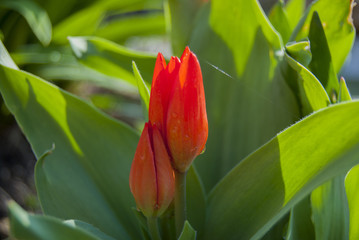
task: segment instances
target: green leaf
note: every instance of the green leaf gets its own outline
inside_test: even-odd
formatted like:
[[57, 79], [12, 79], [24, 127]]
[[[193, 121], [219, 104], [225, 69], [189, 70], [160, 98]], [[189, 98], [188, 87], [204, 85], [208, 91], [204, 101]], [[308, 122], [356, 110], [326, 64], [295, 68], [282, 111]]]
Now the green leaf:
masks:
[[51, 217], [35, 215], [29, 214], [25, 211], [18, 205], [13, 201], [8, 204], [10, 214], [10, 218], [11, 236], [19, 240], [60, 240], [64, 239], [73, 240], [99, 240], [101, 239], [90, 233], [70, 225], [64, 223], [58, 219]]
[[229, 1], [213, 0], [211, 3], [211, 7], [210, 24], [215, 33], [222, 38], [229, 48], [233, 53], [234, 60], [236, 65], [237, 73], [239, 76], [243, 74], [246, 64], [251, 53], [253, 44], [259, 27], [262, 29], [263, 33], [270, 44], [277, 50], [281, 48], [283, 44], [277, 32], [270, 23], [259, 4], [257, 0], [245, 0]]
[[288, 17], [284, 9], [284, 4], [282, 1], [278, 1], [271, 10], [269, 14], [269, 19], [275, 29], [278, 31], [282, 38], [283, 43], [287, 43], [291, 35], [292, 30], [290, 26], [290, 21], [289, 23]]
[[301, 41], [303, 42], [288, 43], [285, 48], [287, 52], [291, 57], [304, 66], [307, 67], [311, 61], [312, 57], [312, 55], [310, 49], [310, 45], [308, 41]]
[[95, 236], [99, 239], [104, 240], [115, 240], [114, 238], [110, 237], [102, 232], [98, 229], [87, 223], [77, 220], [68, 220], [63, 223], [65, 223], [69, 225], [83, 230], [90, 233]]
[[357, 123], [359, 119], [359, 102], [348, 102], [334, 105], [319, 111], [306, 118], [282, 132], [235, 167], [211, 192], [208, 199], [207, 220], [204, 238], [219, 239], [236, 238], [234, 239], [257, 239], [265, 234], [272, 225], [291, 208], [319, 185], [332, 178], [345, 172], [359, 162], [359, 127]]
[[142, 213], [141, 211], [134, 207], [133, 206], [132, 211], [136, 217], [141, 230], [142, 236], [144, 240], [151, 240], [151, 238], [148, 231], [147, 219], [146, 218]]
[[338, 98], [339, 102], [350, 101], [352, 99], [348, 89], [344, 78], [342, 76], [339, 83], [339, 94]]
[[[287, 54], [285, 54], [285, 59], [290, 66], [296, 71], [298, 76], [296, 81], [298, 86], [299, 92], [299, 96], [302, 108], [303, 117], [304, 116], [320, 109], [324, 108], [330, 104], [329, 98], [323, 87], [316, 77], [307, 69], [302, 65], [296, 61]], [[295, 79], [287, 78], [287, 81], [295, 81]]]
[[[286, 83], [275, 55], [277, 53], [263, 33], [255, 16], [262, 13], [261, 9], [256, 5], [252, 9], [250, 1], [241, 3], [252, 10], [243, 10], [242, 19], [230, 14], [234, 7], [242, 13], [242, 6], [237, 8], [238, 1], [223, 4], [229, 9], [225, 11], [218, 4], [217, 9], [210, 5], [206, 5], [200, 13], [190, 46], [192, 50], [197, 56], [201, 65], [206, 96], [207, 113], [209, 124], [209, 135], [206, 152], [197, 158], [196, 165], [207, 192], [242, 159], [269, 140], [277, 133], [298, 119], [299, 114], [296, 100], [291, 90]], [[220, 16], [216, 16], [215, 12], [220, 10], [224, 18], [229, 18], [221, 26], [227, 33], [217, 34], [209, 22], [211, 14], [217, 17], [220, 22]], [[237, 43], [232, 42], [233, 29], [242, 33]], [[250, 44], [243, 52], [239, 53], [244, 43]], [[238, 74], [241, 64], [245, 64], [240, 75]], [[248, 58], [244, 60], [247, 49], [249, 54]], [[254, 27], [254, 36], [245, 32], [252, 32]], [[242, 62], [238, 66], [236, 62]], [[249, 15], [248, 11], [254, 13]]]
[[158, 10], [146, 10], [148, 11], [136, 12], [131, 14], [123, 15], [114, 16], [112, 20], [111, 18], [108, 19], [96, 29], [95, 34], [96, 36], [117, 42], [126, 40], [127, 38], [135, 36], [156, 35], [165, 35], [166, 31], [165, 21], [163, 12]]
[[144, 114], [145, 121], [148, 121], [149, 102], [150, 100], [150, 93], [147, 86], [142, 77], [137, 67], [135, 62], [133, 60], [132, 64], [133, 68], [133, 72], [135, 77], [137, 81], [137, 85], [138, 89], [141, 99], [141, 103], [143, 111], [143, 116]]
[[[311, 196], [313, 212], [313, 216], [308, 215], [302, 216], [306, 212], [302, 209], [310, 209], [308, 201], [306, 208], [303, 203], [299, 206], [295, 206], [292, 212], [290, 225], [288, 230], [292, 239], [310, 239], [315, 237], [311, 235], [312, 231], [304, 230], [312, 227], [311, 218], [314, 222], [316, 239], [346, 239], [348, 236], [345, 236], [348, 223], [347, 205], [344, 190], [343, 177], [338, 177], [313, 191]], [[315, 12], [312, 19], [309, 35], [312, 53], [312, 60], [309, 66], [325, 87], [327, 92], [332, 98], [332, 102], [335, 102], [339, 86], [336, 75], [332, 66], [330, 53], [326, 42], [325, 35], [319, 17]], [[301, 97], [301, 102], [303, 106], [303, 114], [307, 114], [324, 107], [330, 102], [317, 79], [308, 71], [298, 63], [296, 68], [300, 76], [304, 80], [298, 82], [299, 88], [305, 90], [306, 94], [302, 94], [303, 90], [299, 94], [305, 98]], [[316, 84], [310, 88], [315, 91], [309, 92], [300, 86], [307, 83]], [[300, 69], [304, 70], [305, 75], [300, 73]], [[303, 233], [309, 234], [309, 236], [303, 236]], [[288, 57], [287, 60], [292, 61]]]
[[348, 205], [346, 196], [345, 192], [344, 181], [345, 175], [341, 175], [326, 183], [321, 186], [313, 191], [311, 195], [312, 208], [313, 214], [312, 218], [314, 223], [315, 229], [315, 239], [326, 239], [330, 240], [341, 239], [348, 239], [349, 229], [349, 218]]
[[290, 214], [290, 219], [288, 227], [287, 237], [285, 239], [291, 240], [314, 239], [315, 239], [315, 233], [313, 223], [311, 219], [311, 205], [310, 198], [306, 197], [302, 200], [291, 209]]
[[2, 42], [0, 40], [0, 64], [5, 66], [9, 68], [16, 69], [18, 70], [19, 69], [12, 59], [11, 58], [9, 54], [5, 48]]
[[66, 64], [65, 65], [59, 64], [48, 64], [37, 66], [35, 66], [31, 69], [33, 73], [45, 79], [50, 80], [69, 80], [77, 82], [87, 82], [103, 88], [105, 88], [121, 93], [129, 95], [137, 93], [137, 89], [131, 84], [127, 82], [121, 81], [117, 78], [111, 77], [99, 72], [82, 65], [76, 62], [72, 63]]
[[188, 220], [198, 232], [199, 236], [202, 236], [205, 222], [206, 212], [206, 198], [204, 188], [200, 178], [194, 165], [192, 164], [190, 168], [187, 173], [186, 180], [186, 199]]
[[[313, 214], [311, 219], [314, 221], [316, 239], [348, 239], [349, 225], [349, 219], [348, 202], [346, 196], [344, 182], [345, 175], [342, 175], [335, 178], [314, 190], [311, 195], [312, 210]], [[333, 66], [328, 44], [325, 35], [323, 27], [317, 12], [314, 12], [311, 22], [309, 34], [309, 38], [311, 45], [311, 49], [313, 56], [312, 60], [309, 66], [312, 71], [318, 78], [325, 88], [327, 93], [330, 97], [332, 102], [335, 103], [338, 99], [338, 93], [340, 90], [340, 86], [335, 72]]]
[[185, 48], [189, 43], [191, 33], [194, 27], [194, 21], [197, 14], [200, 8], [203, 4], [202, 0], [183, 0], [179, 1], [175, 0], [168, 0], [169, 9], [166, 13], [170, 19], [171, 27], [171, 39], [172, 47], [174, 54], [180, 56]]
[[6, 67], [5, 59], [2, 59], [0, 70], [0, 90], [6, 105], [15, 117], [31, 145], [36, 157], [40, 156], [54, 143], [56, 148], [53, 153], [44, 158], [38, 160], [35, 169], [35, 178], [39, 199], [44, 213], [64, 219], [76, 219], [90, 223], [111, 237], [120, 238], [139, 238], [137, 222], [131, 211], [131, 207], [136, 205], [130, 192], [128, 177], [133, 156], [138, 140], [138, 134], [124, 124], [110, 118], [76, 97], [43, 80], [25, 72]]
[[101, 23], [109, 11], [122, 11], [138, 6], [143, 6], [146, 2], [146, 0], [123, 0], [119, 1], [115, 0], [103, 0], [101, 1], [96, 1], [92, 4], [87, 6], [87, 7], [75, 12], [71, 15], [64, 19], [54, 27], [53, 41], [61, 44], [66, 43], [68, 35], [69, 36], [94, 35], [96, 33], [97, 29], [101, 27]]
[[41, 43], [46, 46], [50, 43], [52, 35], [52, 28], [50, 19], [45, 10], [33, 1], [27, 0], [15, 0], [17, 1], [9, 0], [2, 0], [0, 3], [0, 7], [4, 8], [8, 8], [16, 11], [24, 17], [34, 33]]
[[291, 16], [288, 19], [290, 25], [291, 31], [293, 31], [301, 18], [304, 12], [306, 4], [306, 1], [304, 0], [290, 0], [286, 3], [285, 8], [285, 10], [287, 14], [287, 16]]
[[336, 73], [333, 67], [332, 60], [328, 44], [326, 39], [324, 30], [318, 14], [318, 13], [314, 11], [310, 26], [309, 34], [310, 47], [312, 54], [312, 60], [310, 63], [309, 68], [311, 71], [318, 79], [326, 90], [327, 94], [331, 97], [331, 102], [335, 103], [339, 90], [339, 82], [337, 78]]
[[347, 175], [345, 181], [345, 185], [349, 206], [349, 215], [350, 219], [349, 234], [349, 238], [350, 240], [354, 240], [359, 238], [359, 208], [358, 204], [359, 198], [359, 193], [358, 189], [359, 183], [359, 165], [353, 167]]
[[11, 56], [18, 65], [26, 65], [27, 70], [38, 76], [39, 76], [47, 80], [60, 80], [83, 81], [89, 82], [98, 86], [117, 91], [115, 92], [123, 93], [128, 95], [137, 93], [137, 88], [128, 82], [120, 81], [117, 78], [111, 77], [89, 68], [79, 63], [73, 55], [70, 46], [63, 47], [53, 46], [44, 48], [39, 45], [23, 46], [20, 51], [12, 52]]
[[142, 74], [144, 80], [149, 84], [152, 80], [153, 71], [155, 64], [156, 58], [155, 56], [133, 51], [109, 41], [95, 37], [68, 37], [72, 48], [75, 55], [82, 64], [108, 76], [120, 79], [134, 86], [137, 86], [137, 81], [133, 75], [132, 66], [132, 61], [135, 61]]
[[272, 226], [270, 230], [266, 232], [266, 234], [261, 238], [259, 239], [264, 240], [283, 239], [285, 239], [286, 229], [287, 227], [288, 229], [289, 215], [290, 214], [286, 214]]
[[[359, 165], [352, 168], [348, 173], [345, 178], [345, 184], [346, 196], [348, 201], [349, 213], [349, 231], [347, 231], [350, 240], [356, 240], [359, 236], [359, 229], [358, 225], [359, 209], [358, 205], [359, 197], [358, 184], [359, 186]], [[340, 102], [345, 101], [351, 101], [351, 97], [347, 88], [344, 78], [340, 78], [340, 87], [339, 100]]]
[[196, 238], [196, 232], [189, 223], [187, 220], [184, 225], [184, 227], [181, 234], [178, 239], [179, 240], [195, 240]]
[[352, 0], [345, 1], [341, 0], [319, 0], [312, 3], [308, 9], [293, 33], [291, 39], [298, 41], [307, 37], [309, 32], [311, 19], [314, 12], [317, 11], [321, 19], [332, 58], [334, 70], [338, 73], [351, 49], [355, 38], [355, 31], [351, 17], [354, 1]]

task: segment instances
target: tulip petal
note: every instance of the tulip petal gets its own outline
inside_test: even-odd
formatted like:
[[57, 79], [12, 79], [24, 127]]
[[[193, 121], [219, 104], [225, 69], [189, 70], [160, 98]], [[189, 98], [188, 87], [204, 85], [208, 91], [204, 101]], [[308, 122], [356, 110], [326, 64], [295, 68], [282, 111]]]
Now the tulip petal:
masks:
[[167, 113], [168, 101], [171, 90], [173, 86], [173, 80], [178, 74], [180, 66], [180, 62], [178, 58], [172, 57], [169, 63], [166, 68], [159, 72], [155, 80], [153, 81], [150, 95], [149, 112], [149, 119], [151, 123], [156, 125], [161, 132], [163, 137], [165, 137], [165, 117]]
[[187, 57], [188, 57], [189, 53], [190, 55], [190, 50], [188, 46], [187, 45], [180, 59], [181, 63], [182, 63], [184, 58]]
[[199, 63], [195, 55], [191, 51], [185, 51], [182, 57], [182, 61], [178, 75], [179, 77], [175, 79], [172, 94], [170, 95], [167, 115], [166, 128], [166, 140], [173, 159], [173, 164], [176, 169], [181, 172], [186, 171], [195, 157], [200, 154], [204, 147], [208, 136], [208, 126], [206, 110], [204, 90], [203, 86], [202, 75]]
[[152, 82], [152, 86], [153, 86], [160, 72], [166, 68], [166, 62], [162, 54], [160, 53], [158, 53], [156, 61], [155, 66]]
[[149, 131], [149, 124], [146, 123], [143, 131], [140, 138], [132, 164], [130, 174], [130, 179], [129, 179], [131, 191], [135, 199], [137, 207], [142, 211], [144, 215], [148, 217], [153, 215], [153, 211], [157, 204], [157, 190], [156, 173], [154, 157], [151, 144], [151, 137]]
[[156, 173], [157, 179], [157, 190], [158, 188], [157, 197], [157, 204], [159, 207], [157, 215], [161, 215], [168, 207], [172, 201], [174, 194], [174, 188], [175, 190], [174, 181], [174, 175], [169, 156], [161, 134], [155, 124], [153, 127], [153, 146], [155, 158]]

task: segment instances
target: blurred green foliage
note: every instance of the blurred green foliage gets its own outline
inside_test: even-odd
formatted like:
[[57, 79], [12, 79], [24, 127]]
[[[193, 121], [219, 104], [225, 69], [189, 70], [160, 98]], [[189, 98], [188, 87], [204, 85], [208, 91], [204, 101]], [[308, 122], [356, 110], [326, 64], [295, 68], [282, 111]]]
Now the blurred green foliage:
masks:
[[[355, 36], [355, 30], [351, 21], [352, 1], [318, 0], [305, 8], [305, 0], [279, 1], [266, 16], [257, 0], [212, 0], [208, 1], [188, 0], [148, 1], [144, 0], [60, 1], [5, 1], [0, 1], [0, 27], [4, 44], [0, 49], [0, 90], [7, 107], [14, 116], [28, 139], [38, 160], [35, 175], [40, 202], [45, 216], [28, 215], [14, 203], [9, 204], [13, 237], [20, 239], [32, 236], [50, 240], [67, 233], [69, 239], [148, 239], [148, 233], [141, 214], [131, 208], [135, 206], [128, 185], [129, 170], [148, 103], [148, 89], [151, 83], [156, 54], [128, 48], [128, 41], [135, 37], [141, 39], [156, 35], [169, 40], [174, 53], [179, 54], [187, 44], [197, 56], [201, 64], [205, 87], [209, 125], [209, 135], [206, 150], [195, 162], [188, 174], [187, 191], [188, 219], [180, 239], [245, 239], [358, 239], [358, 171], [355, 165], [359, 163], [359, 103], [352, 100], [344, 79], [338, 80], [340, 70], [352, 46]], [[161, 221], [161, 230], [166, 239], [172, 239], [173, 212], [170, 208]], [[57, 81], [58, 85], [81, 96], [76, 96], [42, 79], [50, 80], [72, 80], [68, 83], [81, 82], [79, 90]], [[120, 120], [98, 111], [98, 107]], [[80, 95], [84, 89], [88, 95]]]

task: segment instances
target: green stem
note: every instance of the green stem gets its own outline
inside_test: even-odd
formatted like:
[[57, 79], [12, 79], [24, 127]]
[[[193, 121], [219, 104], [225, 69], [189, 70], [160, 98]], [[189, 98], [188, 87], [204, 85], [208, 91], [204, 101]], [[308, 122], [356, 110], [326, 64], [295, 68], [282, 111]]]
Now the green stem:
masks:
[[186, 220], [186, 173], [188, 172], [183, 173], [176, 171], [175, 172], [175, 222], [177, 239], [179, 237], [182, 231], [184, 224]]
[[161, 237], [159, 231], [157, 217], [147, 217], [147, 223], [149, 232], [152, 240], [161, 240]]

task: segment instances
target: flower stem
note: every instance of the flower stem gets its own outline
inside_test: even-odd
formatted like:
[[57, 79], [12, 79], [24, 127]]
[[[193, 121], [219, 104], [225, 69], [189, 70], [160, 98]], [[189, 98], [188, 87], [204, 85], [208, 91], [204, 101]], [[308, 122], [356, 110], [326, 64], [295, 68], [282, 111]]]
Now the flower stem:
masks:
[[186, 173], [188, 172], [182, 173], [175, 170], [175, 222], [177, 239], [179, 237], [182, 231], [186, 217]]
[[152, 240], [161, 240], [161, 237], [159, 231], [157, 217], [147, 217], [147, 223], [149, 232]]

